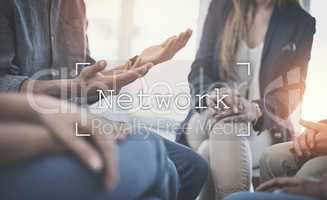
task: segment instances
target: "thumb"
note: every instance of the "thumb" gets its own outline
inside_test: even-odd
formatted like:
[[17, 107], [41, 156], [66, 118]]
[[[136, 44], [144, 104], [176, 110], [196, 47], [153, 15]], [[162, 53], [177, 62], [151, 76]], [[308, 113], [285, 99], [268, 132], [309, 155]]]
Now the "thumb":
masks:
[[309, 121], [303, 120], [301, 120], [299, 121], [300, 125], [301, 125], [306, 128], [312, 129], [316, 131], [320, 132], [326, 129], [327, 129], [327, 125], [321, 123], [317, 123]]
[[89, 66], [83, 69], [81, 73], [81, 76], [86, 79], [94, 77], [97, 73], [102, 71], [106, 68], [107, 64], [108, 63], [104, 60], [100, 60], [102, 61], [99, 61], [93, 65], [91, 66]]
[[152, 63], [148, 63], [144, 65], [143, 66], [132, 70], [135, 73], [140, 77], [142, 77], [148, 73], [148, 71], [155, 65]]

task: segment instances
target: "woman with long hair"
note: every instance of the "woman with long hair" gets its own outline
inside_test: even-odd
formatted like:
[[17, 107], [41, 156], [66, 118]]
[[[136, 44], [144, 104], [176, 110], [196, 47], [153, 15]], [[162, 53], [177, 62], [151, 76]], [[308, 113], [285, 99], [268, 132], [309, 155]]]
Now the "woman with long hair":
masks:
[[[201, 199], [222, 199], [230, 193], [241, 191], [247, 191], [251, 189], [252, 167], [250, 143], [251, 135], [264, 134], [272, 138], [274, 143], [290, 140], [292, 136], [292, 127], [287, 119], [300, 102], [303, 95], [304, 85], [315, 29], [315, 19], [302, 9], [298, 0], [212, 0], [206, 20], [199, 49], [189, 75], [190, 86], [193, 99], [193, 108], [184, 123], [187, 142], [194, 150], [199, 152], [208, 161], [211, 173], [208, 182], [202, 192]], [[293, 91], [297, 92], [295, 96]]]

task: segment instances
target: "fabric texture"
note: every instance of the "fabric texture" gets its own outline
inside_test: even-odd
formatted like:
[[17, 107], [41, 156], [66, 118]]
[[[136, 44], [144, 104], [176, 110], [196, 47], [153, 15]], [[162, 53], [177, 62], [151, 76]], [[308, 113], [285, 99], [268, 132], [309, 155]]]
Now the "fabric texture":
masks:
[[274, 145], [269, 148], [265, 150], [260, 161], [260, 176], [262, 181], [264, 182], [276, 177], [285, 176], [290, 176], [309, 177], [320, 178], [327, 173], [327, 156], [320, 156], [309, 160], [305, 162], [301, 161], [293, 154], [289, 150], [289, 146], [292, 144], [290, 143], [283, 143]]
[[176, 170], [172, 163], [167, 157], [167, 152], [161, 139], [154, 135], [145, 140], [141, 134], [132, 136], [118, 145], [118, 165], [119, 175], [118, 183], [112, 191], [106, 190], [103, 183], [103, 173], [94, 173], [78, 160], [75, 156], [70, 154], [52, 155], [44, 155], [25, 162], [1, 168], [0, 173], [0, 189], [1, 199], [19, 200], [23, 199], [30, 200], [41, 200], [45, 199], [52, 200], [70, 200], [74, 199], [83, 200], [89, 200], [148, 199], [163, 199], [170, 200], [176, 198], [179, 185]]

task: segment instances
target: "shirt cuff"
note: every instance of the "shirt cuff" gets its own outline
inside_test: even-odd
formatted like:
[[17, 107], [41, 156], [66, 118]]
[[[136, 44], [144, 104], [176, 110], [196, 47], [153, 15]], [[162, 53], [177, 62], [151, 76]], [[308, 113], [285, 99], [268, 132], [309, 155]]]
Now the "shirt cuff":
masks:
[[27, 76], [22, 76], [10, 75], [0, 76], [0, 92], [19, 92], [21, 88], [22, 84], [24, 81], [29, 79], [29, 77]]

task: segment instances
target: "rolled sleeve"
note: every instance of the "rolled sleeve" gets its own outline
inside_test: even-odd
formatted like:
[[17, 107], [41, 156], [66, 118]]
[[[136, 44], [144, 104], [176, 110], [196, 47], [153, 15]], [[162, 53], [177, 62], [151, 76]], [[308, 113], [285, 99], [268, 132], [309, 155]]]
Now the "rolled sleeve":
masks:
[[22, 84], [25, 80], [28, 80], [28, 76], [18, 76], [6, 74], [7, 75], [0, 76], [0, 92], [19, 92]]

